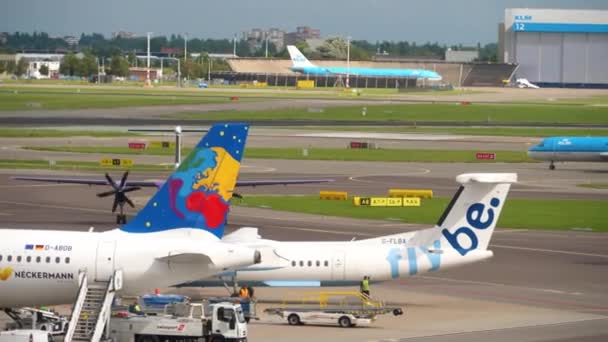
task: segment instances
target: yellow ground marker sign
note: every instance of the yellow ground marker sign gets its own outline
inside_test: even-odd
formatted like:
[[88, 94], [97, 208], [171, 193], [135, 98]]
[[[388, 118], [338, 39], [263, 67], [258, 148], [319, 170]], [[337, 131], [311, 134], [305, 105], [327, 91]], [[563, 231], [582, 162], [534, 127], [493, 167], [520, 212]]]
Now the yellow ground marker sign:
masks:
[[320, 199], [325, 200], [347, 200], [348, 198], [348, 194], [347, 192], [335, 191], [320, 191]]
[[409, 197], [430, 198], [428, 199], [433, 198], [433, 192], [432, 190], [422, 189], [389, 189], [388, 197]]
[[100, 164], [102, 166], [129, 167], [133, 166], [133, 160], [129, 159], [111, 158], [105, 158], [101, 159]]
[[357, 197], [353, 197], [353, 205], [358, 206], [385, 207], [394, 207], [417, 206], [421, 206], [421, 199], [418, 197]]

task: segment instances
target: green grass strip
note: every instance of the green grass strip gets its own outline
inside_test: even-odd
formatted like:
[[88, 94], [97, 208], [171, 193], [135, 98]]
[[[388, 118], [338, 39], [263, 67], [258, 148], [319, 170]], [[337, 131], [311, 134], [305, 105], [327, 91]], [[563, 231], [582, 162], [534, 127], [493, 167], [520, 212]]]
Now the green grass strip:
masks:
[[[486, 162], [505, 162], [509, 163], [536, 162], [527, 156], [526, 151], [496, 151], [496, 161], [476, 160], [476, 151], [460, 150], [377, 149], [315, 148], [307, 148], [308, 155], [304, 157], [302, 148], [246, 148], [245, 158], [267, 159], [328, 160], [353, 161], [415, 162], [465, 162], [469, 163]], [[160, 149], [132, 150], [125, 147], [107, 147], [85, 146], [81, 147], [61, 146], [38, 146], [25, 148], [29, 149], [43, 151], [86, 153], [99, 153], [115, 155], [123, 154], [128, 155], [145, 154], [170, 155], [174, 153], [173, 149]], [[183, 149], [183, 155], [189, 153], [191, 149]]]
[[97, 162], [73, 161], [54, 161], [53, 164], [46, 160], [18, 160], [0, 159], [0, 169], [37, 169], [60, 170], [98, 171], [123, 170], [146, 171], [172, 171], [174, 167], [173, 164], [161, 165], [139, 164], [135, 164], [129, 168], [109, 166], [102, 166]]
[[597, 189], [608, 189], [608, 183], [585, 183], [583, 184], [577, 184], [578, 187], [588, 188]]
[[[590, 228], [596, 231], [608, 232], [608, 212], [606, 208], [608, 201], [588, 200], [557, 200], [508, 198], [507, 202], [498, 222], [498, 226], [506, 228], [546, 229], [561, 230], [579, 228]], [[351, 201], [343, 201], [321, 200], [316, 196], [258, 196], [248, 195], [241, 201], [234, 201], [238, 205], [256, 207], [260, 206], [269, 207], [275, 210], [364, 219], [397, 219], [403, 222], [434, 225], [449, 202], [449, 198], [422, 199], [422, 207], [354, 207]]]
[[571, 136], [608, 136], [608, 129], [598, 128], [561, 128], [545, 127], [541, 128], [529, 127], [445, 127], [413, 126], [384, 127], [378, 126], [359, 126], [355, 127], [349, 126], [306, 126], [301, 129], [314, 130], [361, 132], [396, 133], [413, 134], [443, 134], [462, 135], [485, 136], [509, 136], [532, 137]]
[[[608, 124], [608, 107], [576, 106], [561, 105], [485, 104], [460, 105], [456, 104], [405, 104], [401, 105], [380, 105], [340, 107], [326, 107], [322, 111], [305, 109], [282, 109], [267, 111], [250, 111], [222, 113], [222, 120], [243, 120], [247, 121], [266, 120], [278, 120], [325, 121], [329, 120], [346, 121], [433, 122], [476, 123], [540, 123], [563, 124], [567, 123]], [[217, 118], [217, 113], [184, 113], [168, 115], [170, 117], [184, 119], [212, 119]], [[365, 115], [362, 114], [365, 106]]]
[[51, 137], [69, 137], [78, 136], [101, 137], [108, 137], [131, 136], [137, 135], [139, 134], [128, 132], [112, 131], [96, 130], [98, 131], [75, 130], [42, 129], [21, 129], [17, 128], [13, 129], [0, 129], [0, 138], [19, 138], [30, 137], [34, 138]]
[[141, 106], [194, 104], [213, 103], [220, 103], [230, 101], [228, 97], [215, 97], [167, 95], [130, 95], [94, 93], [75, 93], [30, 93], [28, 88], [28, 91], [18, 92], [0, 92], [0, 110], [26, 110], [49, 109], [75, 109], [98, 108], [111, 108]]

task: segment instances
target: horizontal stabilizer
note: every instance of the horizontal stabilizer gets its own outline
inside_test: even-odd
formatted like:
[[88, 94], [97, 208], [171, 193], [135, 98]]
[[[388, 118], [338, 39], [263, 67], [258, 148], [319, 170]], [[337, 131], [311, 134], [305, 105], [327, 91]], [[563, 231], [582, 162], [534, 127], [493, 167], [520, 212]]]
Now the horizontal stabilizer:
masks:
[[456, 177], [456, 181], [461, 184], [472, 183], [493, 183], [497, 184], [504, 183], [517, 183], [517, 173], [469, 173], [467, 174], [462, 174]]
[[157, 258], [158, 261], [170, 263], [175, 264], [187, 264], [198, 265], [196, 264], [204, 265], [212, 263], [212, 261], [209, 256], [201, 253], [177, 252], [172, 252], [168, 256]]
[[222, 242], [233, 243], [249, 243], [257, 240], [261, 238], [258, 232], [258, 228], [252, 227], [244, 227], [237, 230], [232, 233], [228, 234], [222, 238]]

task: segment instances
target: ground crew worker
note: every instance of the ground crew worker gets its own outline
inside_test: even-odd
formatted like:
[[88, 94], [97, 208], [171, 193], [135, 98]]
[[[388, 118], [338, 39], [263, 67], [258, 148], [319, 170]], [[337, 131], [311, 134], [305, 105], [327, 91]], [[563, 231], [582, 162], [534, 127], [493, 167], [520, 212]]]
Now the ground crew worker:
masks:
[[361, 281], [360, 288], [361, 293], [365, 295], [366, 297], [370, 297], [370, 292], [369, 281], [370, 277], [368, 276], [364, 276], [363, 280]]
[[243, 285], [243, 287], [242, 285], [239, 292], [239, 296], [242, 298], [248, 298], [250, 297], [248, 287]]
[[141, 310], [140, 306], [139, 306], [137, 301], [134, 301], [134, 303], [130, 305], [129, 306], [128, 311], [131, 313], [138, 315], [144, 315], [144, 312], [142, 311]]

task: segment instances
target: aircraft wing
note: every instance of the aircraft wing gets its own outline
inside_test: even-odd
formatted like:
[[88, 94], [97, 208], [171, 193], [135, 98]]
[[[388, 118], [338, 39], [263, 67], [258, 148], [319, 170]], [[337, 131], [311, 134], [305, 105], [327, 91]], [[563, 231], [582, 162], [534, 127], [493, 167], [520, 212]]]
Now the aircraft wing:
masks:
[[273, 180], [237, 180], [236, 186], [255, 186], [278, 185], [285, 185], [306, 184], [328, 183], [335, 181], [332, 179], [285, 179], [283, 180], [277, 179]]
[[[95, 185], [109, 185], [108, 181], [102, 178], [96, 179], [73, 178], [59, 177], [17, 176], [16, 176], [11, 179], [18, 180], [54, 183], [74, 184]], [[264, 186], [273, 185], [308, 184], [324, 183], [333, 182], [333, 179], [283, 179], [285, 180], [276, 179], [274, 180], [240, 180], [236, 182], [236, 186]], [[124, 186], [155, 187], [160, 188], [163, 183], [162, 181], [144, 180], [128, 180]]]
[[[94, 185], [109, 185], [108, 181], [102, 178], [96, 179], [71, 178], [57, 177], [48, 177], [26, 176], [15, 176], [10, 179], [18, 180], [31, 181], [53, 183], [75, 184]], [[163, 185], [163, 181], [148, 181], [144, 180], [140, 181], [137, 180], [133, 181], [127, 181], [125, 186], [154, 187], [159, 187]]]

